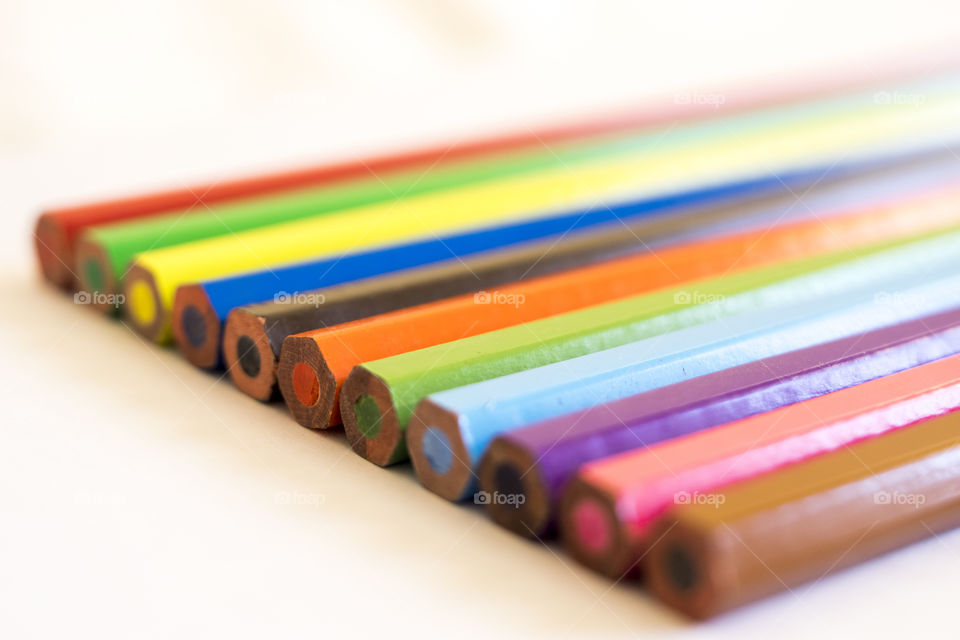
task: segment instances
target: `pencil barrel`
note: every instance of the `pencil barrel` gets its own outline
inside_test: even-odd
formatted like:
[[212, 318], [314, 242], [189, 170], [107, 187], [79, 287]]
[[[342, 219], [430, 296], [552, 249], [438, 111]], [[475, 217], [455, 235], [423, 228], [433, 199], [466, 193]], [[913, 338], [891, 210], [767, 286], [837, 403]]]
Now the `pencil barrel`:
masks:
[[704, 504], [678, 507], [663, 517], [652, 532], [655, 541], [644, 561], [651, 588], [660, 599], [696, 619], [709, 617], [773, 594], [787, 590], [960, 525], [960, 414], [954, 413], [894, 434], [866, 442], [710, 495]]

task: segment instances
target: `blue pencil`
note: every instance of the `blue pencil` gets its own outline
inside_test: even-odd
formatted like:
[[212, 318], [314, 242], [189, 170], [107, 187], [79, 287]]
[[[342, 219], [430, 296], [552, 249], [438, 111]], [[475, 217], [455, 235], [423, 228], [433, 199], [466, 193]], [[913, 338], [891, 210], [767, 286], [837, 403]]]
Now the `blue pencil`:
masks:
[[[433, 491], [452, 500], [463, 499], [475, 491], [475, 469], [491, 440], [501, 433], [540, 421], [736, 366], [956, 307], [960, 302], [960, 254], [950, 261], [932, 260], [900, 275], [890, 268], [885, 276], [834, 294], [726, 318], [568, 360], [432, 394], [420, 402], [406, 431], [408, 449], [420, 482]], [[935, 244], [958, 242], [960, 231], [935, 240]], [[885, 269], [882, 264], [871, 270], [877, 275]]]
[[[179, 288], [174, 306], [173, 329], [178, 347], [190, 362], [203, 369], [222, 366], [221, 339], [225, 321], [233, 308], [266, 301], [288, 299], [310, 291], [535, 242], [590, 233], [610, 236], [615, 243], [600, 259], [706, 235], [756, 226], [772, 221], [803, 217], [810, 210], [840, 209], [855, 202], [859, 204], [879, 202], [896, 194], [939, 183], [960, 175], [960, 170], [953, 156], [944, 152], [920, 152], [851, 162], [711, 186], [596, 210], [571, 212], [546, 218], [439, 237], [218, 279]], [[670, 215], [683, 217], [685, 224], [676, 225], [680, 230], [661, 237], [644, 237], [641, 229], [622, 228]], [[754, 202], [726, 217], [703, 215], [723, 204], [739, 201]], [[318, 327], [292, 327], [285, 335]], [[796, 202], [801, 192], [805, 194], [803, 206]], [[282, 338], [272, 348], [278, 355]], [[780, 204], [769, 204], [772, 197]]]

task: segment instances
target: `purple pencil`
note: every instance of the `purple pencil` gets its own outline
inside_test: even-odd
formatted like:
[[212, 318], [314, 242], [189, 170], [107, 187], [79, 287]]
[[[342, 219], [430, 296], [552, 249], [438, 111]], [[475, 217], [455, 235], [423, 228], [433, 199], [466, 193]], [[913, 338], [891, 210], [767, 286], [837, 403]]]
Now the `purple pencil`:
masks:
[[497, 523], [520, 534], [541, 537], [552, 533], [555, 509], [567, 481], [582, 464], [627, 451], [693, 433], [869, 381], [960, 352], [960, 308], [731, 368], [503, 433], [492, 442], [478, 467], [481, 491], [506, 498], [486, 501], [489, 514]]

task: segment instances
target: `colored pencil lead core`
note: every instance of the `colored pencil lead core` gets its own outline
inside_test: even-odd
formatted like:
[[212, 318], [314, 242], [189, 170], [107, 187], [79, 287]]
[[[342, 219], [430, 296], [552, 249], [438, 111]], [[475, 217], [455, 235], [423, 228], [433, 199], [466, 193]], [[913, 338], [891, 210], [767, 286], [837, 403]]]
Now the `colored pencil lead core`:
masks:
[[158, 341], [163, 337], [166, 327], [166, 318], [161, 311], [162, 305], [153, 275], [150, 271], [138, 265], [133, 265], [127, 275], [124, 282], [124, 303], [123, 307], [126, 317], [137, 331], [152, 341]]
[[406, 446], [389, 388], [383, 380], [363, 367], [356, 366], [341, 389], [340, 406], [345, 432], [354, 451], [371, 462], [380, 466], [388, 466], [406, 458]]
[[661, 560], [663, 564], [663, 573], [668, 579], [670, 585], [679, 593], [689, 593], [696, 587], [699, 581], [699, 573], [697, 569], [697, 564], [688, 549], [684, 546], [677, 544], [673, 544], [664, 553]]
[[581, 545], [590, 552], [599, 552], [608, 547], [612, 540], [611, 528], [600, 505], [596, 500], [583, 499], [573, 508], [572, 515], [575, 533]]
[[259, 352], [253, 340], [248, 335], [242, 335], [237, 339], [236, 349], [238, 356], [238, 361], [242, 370], [247, 376], [252, 377], [258, 376], [261, 370], [261, 361]]
[[95, 291], [103, 291], [104, 279], [103, 271], [97, 261], [92, 259], [88, 259], [83, 262], [82, 274], [84, 279], [90, 290]]
[[132, 285], [130, 290], [132, 314], [138, 324], [143, 325], [148, 325], [153, 321], [156, 316], [157, 310], [152, 297], [148, 286], [145, 282], [138, 280]]
[[98, 244], [85, 240], [80, 240], [76, 246], [74, 271], [76, 271], [77, 285], [78, 290], [96, 294], [90, 297], [90, 306], [96, 310], [105, 313], [115, 313], [120, 306], [115, 296], [118, 291], [112, 268], [106, 254]]
[[365, 438], [371, 439], [376, 438], [380, 431], [381, 425], [381, 416], [379, 408], [376, 401], [369, 395], [363, 393], [354, 404], [358, 427]]
[[599, 489], [575, 478], [565, 492], [560, 509], [560, 525], [566, 547], [578, 561], [610, 577], [619, 579], [626, 575], [637, 573], [637, 565], [633, 561], [633, 548], [619, 526], [614, 499]]
[[296, 398], [302, 404], [309, 407], [315, 405], [319, 399], [319, 379], [315, 370], [304, 362], [298, 362], [292, 373], [293, 388]]
[[332, 425], [340, 423], [338, 386], [336, 378], [328, 366], [319, 348], [311, 338], [296, 336], [289, 336], [283, 341], [276, 376], [277, 382], [287, 406], [295, 420], [304, 427], [316, 429], [326, 429]]
[[201, 311], [195, 305], [187, 305], [181, 317], [181, 327], [188, 343], [196, 348], [201, 346], [207, 341], [207, 334], [206, 325]]
[[496, 491], [502, 494], [516, 496], [512, 504], [491, 501], [486, 504], [488, 513], [495, 522], [525, 537], [539, 537], [548, 533], [553, 508], [549, 501], [549, 495], [536, 464], [527, 451], [503, 439], [496, 439], [490, 446], [478, 466], [477, 473], [481, 490], [491, 494]]
[[177, 346], [187, 359], [197, 367], [208, 369], [216, 368], [220, 363], [221, 328], [219, 319], [209, 300], [203, 287], [198, 285], [188, 285], [178, 288], [174, 301], [172, 316], [172, 329]]
[[429, 399], [424, 399], [418, 404], [409, 421], [406, 436], [407, 447], [418, 478], [425, 487], [452, 502], [468, 498], [476, 484], [470, 455], [462, 439], [457, 415]]
[[426, 458], [432, 469], [439, 474], [444, 474], [448, 472], [452, 466], [453, 458], [450, 441], [443, 431], [435, 427], [428, 427], [424, 433], [421, 444]]
[[223, 331], [222, 352], [225, 365], [233, 383], [245, 393], [256, 399], [266, 402], [275, 398], [277, 391], [275, 384], [277, 373], [277, 361], [264, 328], [262, 319], [241, 309], [234, 309], [229, 315]]
[[500, 495], [517, 497], [524, 496], [524, 486], [520, 471], [511, 464], [499, 465], [496, 473], [494, 483], [495, 491]]

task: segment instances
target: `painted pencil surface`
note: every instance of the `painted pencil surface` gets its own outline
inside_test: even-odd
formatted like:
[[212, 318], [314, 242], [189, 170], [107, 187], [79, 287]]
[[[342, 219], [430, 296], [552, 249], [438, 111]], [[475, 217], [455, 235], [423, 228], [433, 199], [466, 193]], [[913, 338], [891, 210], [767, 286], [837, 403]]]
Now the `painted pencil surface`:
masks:
[[[223, 323], [234, 308], [270, 300], [247, 310], [257, 317], [257, 335], [249, 335], [255, 344], [269, 344], [270, 352], [260, 348], [261, 363], [254, 380], [241, 368], [230, 369], [235, 384], [258, 399], [271, 396], [275, 366], [284, 337], [330, 325], [321, 306], [314, 303], [326, 295], [318, 289], [449, 260], [476, 274], [476, 267], [469, 265], [470, 257], [493, 247], [512, 252], [519, 274], [528, 277], [531, 266], [541, 267], [539, 255], [531, 264], [525, 248], [538, 239], [546, 238], [540, 254], [545, 258], [572, 245], [582, 244], [584, 263], [629, 252], [655, 249], [670, 243], [805, 218], [813, 212], [822, 219], [854, 205], [864, 207], [958, 177], [960, 168], [951, 150], [940, 145], [932, 151], [872, 159], [863, 163], [848, 163], [686, 192], [570, 216], [561, 216], [414, 242], [380, 249], [235, 276], [179, 287], [174, 301], [173, 332], [178, 348], [194, 364], [207, 369], [219, 365]], [[804, 207], [797, 206], [795, 193], [804, 192]], [[575, 267], [572, 256], [564, 264]]]
[[[827, 296], [792, 307], [739, 315], [596, 353], [428, 396], [418, 405], [407, 431], [407, 446], [419, 478], [425, 487], [450, 500], [462, 500], [475, 493], [478, 462], [495, 436], [519, 426], [676, 383], [874, 327], [960, 303], [954, 292], [960, 283], [960, 277], [947, 278], [931, 286], [915, 287], [934, 276], [927, 271], [836, 295]], [[926, 304], [899, 308], [889, 304], [882, 296], [924, 296], [933, 293], [939, 298], [924, 298]], [[954, 262], [953, 271], [960, 275], [960, 262]]]
[[919, 421], [960, 409], [960, 356], [952, 356], [856, 386], [645, 449], [622, 454], [584, 465], [564, 493], [560, 510], [560, 530], [566, 546], [576, 559], [607, 575], [620, 576], [633, 570], [651, 542], [651, 528], [658, 517], [676, 502], [721, 489], [726, 485], [751, 478], [860, 441], [902, 429]]
[[[80, 275], [74, 271], [76, 246], [82, 234], [92, 227], [148, 218], [174, 212], [183, 214], [204, 211], [206, 206], [291, 190], [332, 185], [369, 178], [371, 174], [388, 176], [401, 171], [424, 171], [442, 164], [499, 154], [542, 148], [544, 144], [584, 141], [597, 137], [628, 133], [679, 120], [717, 116], [710, 108], [678, 109], [646, 108], [630, 113], [612, 115], [537, 131], [529, 131], [364, 158], [360, 160], [314, 166], [287, 171], [228, 180], [71, 207], [48, 210], [39, 216], [35, 232], [36, 252], [44, 277], [58, 286], [72, 287]], [[745, 96], [734, 105], [724, 105], [724, 111], [729, 112], [776, 103], [786, 98], [790, 92], [783, 90]], [[812, 94], [840, 89], [843, 85], [835, 83], [810, 85], [804, 89]]]
[[[142, 252], [319, 216], [332, 212], [453, 188], [555, 167], [575, 166], [596, 158], [613, 157], [645, 142], [645, 137], [625, 137], [564, 145], [470, 158], [458, 161], [448, 158], [428, 171], [422, 168], [364, 176], [343, 182], [234, 201], [221, 205], [204, 205], [188, 214], [178, 211], [141, 220], [97, 226], [87, 230], [80, 239], [76, 249], [75, 270], [79, 279], [79, 289], [109, 295], [117, 292], [131, 261]], [[103, 312], [112, 309], [110, 305], [100, 305]]]
[[[74, 247], [83, 231], [93, 226], [146, 217], [176, 210], [192, 211], [204, 205], [313, 185], [328, 184], [400, 170], [432, 167], [446, 159], [453, 160], [506, 151], [541, 147], [546, 144], [586, 139], [717, 116], [717, 106], [695, 103], [678, 106], [671, 99], [668, 106], [646, 106], [621, 114], [613, 114], [560, 126], [432, 147], [411, 151], [364, 158], [358, 161], [307, 167], [289, 171], [195, 185], [191, 187], [49, 210], [39, 216], [34, 233], [35, 250], [43, 277], [57, 286], [72, 288], [76, 283]], [[845, 69], [825, 77], [819, 74], [799, 80], [792, 78], [784, 83], [765, 83], [744, 88], [725, 88], [725, 103], [719, 107], [725, 114], [875, 86], [880, 87], [886, 82], [924, 76], [931, 77], [951, 69], [954, 61], [906, 61], [898, 58], [883, 66], [883, 77], [864, 73], [859, 69]]]
[[126, 316], [134, 328], [161, 342], [169, 338], [170, 311], [177, 286], [214, 277], [356, 249], [507, 220], [540, 217], [554, 211], [594, 206], [597, 201], [609, 202], [676, 190], [695, 184], [716, 183], [757, 174], [759, 166], [767, 173], [830, 160], [833, 156], [875, 152], [895, 140], [956, 126], [960, 103], [945, 88], [940, 99], [931, 98], [921, 112], [853, 105], [839, 113], [801, 113], [790, 126], [760, 126], [749, 133], [735, 131], [731, 137], [710, 143], [684, 142], [647, 153], [577, 168], [575, 181], [566, 169], [410, 198], [401, 206], [375, 205], [214, 239], [142, 253], [129, 271], [124, 287]]
[[[79, 240], [76, 250], [75, 268], [81, 291], [115, 294], [131, 262], [138, 253], [323, 215], [341, 210], [410, 198], [419, 195], [504, 178], [552, 170], [574, 171], [595, 161], [642, 153], [659, 152], [664, 146], [685, 145], [692, 139], [702, 145], [737, 136], [748, 135], [759, 127], [775, 126], [782, 122], [791, 123], [798, 108], [822, 112], [835, 103], [837, 108], [848, 108], [849, 97], [842, 97], [805, 107], [793, 105], [775, 110], [722, 118], [669, 131], [629, 132], [625, 135], [596, 137], [512, 151], [461, 158], [445, 156], [428, 170], [421, 166], [389, 172], [365, 173], [346, 181], [269, 194], [221, 205], [205, 203], [188, 214], [181, 210], [144, 219], [89, 228]], [[98, 305], [102, 311], [114, 310], [114, 305]]]
[[908, 238], [765, 266], [695, 282], [696, 298], [687, 298], [693, 285], [684, 285], [629, 298], [371, 362], [355, 368], [341, 391], [341, 413], [352, 447], [359, 454], [378, 464], [390, 464], [406, 458], [404, 434], [415, 405], [430, 394], [570, 359], [752, 311], [771, 310], [863, 288], [877, 287], [904, 274], [934, 272], [956, 259], [957, 232], [927, 239]]
[[[259, 318], [273, 354], [262, 353], [263, 362], [275, 361], [285, 336], [329, 325], [325, 309], [314, 302], [325, 296], [323, 289], [368, 278], [445, 263], [442, 277], [457, 277], [457, 271], [476, 275], [467, 291], [485, 286], [472, 258], [495, 249], [502, 249], [501, 265], [512, 264], [518, 277], [528, 276], [538, 269], [543, 274], [555, 257], [564, 252], [563, 266], [573, 266], [635, 251], [640, 242], [657, 242], [652, 233], [686, 237], [707, 233], [709, 222], [729, 225], [742, 216], [749, 225], [746, 207], [774, 199], [784, 201], [793, 194], [792, 189], [805, 188], [819, 180], [839, 180], [853, 167], [840, 166], [834, 175], [825, 175], [820, 169], [694, 190], [592, 211], [482, 228], [464, 233], [420, 239], [407, 243], [178, 287], [173, 310], [173, 333], [179, 348], [195, 365], [212, 368], [219, 362], [222, 325], [235, 308], [260, 303], [244, 310]], [[255, 397], [263, 397], [263, 391], [250, 392], [247, 379], [235, 379], [239, 387]], [[410, 295], [397, 301], [408, 307], [426, 300]], [[592, 231], [589, 239], [578, 232]]]
[[[796, 321], [808, 322], [815, 312], [826, 313], [857, 302], [872, 304], [876, 296], [928, 282], [933, 277], [960, 273], [960, 261], [944, 259], [911, 270], [859, 291], [847, 290], [839, 296], [828, 296], [774, 314], [772, 320], [744, 316], [734, 321], [726, 320], [678, 336], [668, 335], [432, 394], [418, 404], [406, 436], [416, 471], [426, 487], [449, 499], [464, 499], [475, 491], [475, 466], [495, 435], [513, 428], [719, 370], [810, 344], [809, 339], [828, 339], [855, 324], [847, 319], [836, 330], [828, 324], [812, 332], [794, 329]], [[924, 223], [922, 198], [877, 211], [834, 219], [827, 224], [815, 219], [805, 231], [789, 227], [748, 239], [730, 254], [733, 261], [743, 256], [762, 255], [768, 240], [772, 260], [792, 258], [800, 248], [816, 250], [820, 239], [822, 250], [843, 249], [908, 233], [910, 225], [919, 223], [918, 231], [931, 228]], [[936, 194], [937, 210], [927, 222], [934, 228], [960, 223], [960, 191]], [[692, 303], [701, 293], [694, 288], [677, 293], [679, 305]], [[698, 247], [695, 259], [700, 266], [709, 261], [707, 249]], [[878, 313], [865, 308], [861, 313], [872, 320]], [[953, 208], [953, 215], [939, 216]], [[885, 229], [884, 217], [891, 225]]]
[[[586, 463], [694, 433], [839, 390], [960, 352], [960, 307], [759, 360], [555, 418], [500, 434], [489, 446], [477, 471], [481, 491], [522, 497], [511, 504], [487, 502], [487, 511], [495, 521], [521, 535], [541, 537], [552, 533], [557, 505], [569, 479]], [[853, 330], [865, 318], [876, 319], [876, 305], [845, 321], [847, 330]], [[934, 291], [920, 289], [902, 297], [917, 300], [933, 300]], [[896, 305], [898, 311], [922, 311], [909, 305]], [[947, 296], [956, 286], [943, 291]]]
[[666, 603], [695, 618], [706, 618], [805, 583], [960, 525], [960, 413], [954, 412], [727, 488], [718, 493], [701, 495], [686, 506], [678, 506], [662, 517], [652, 532], [655, 542], [642, 563], [653, 592]]
[[[839, 214], [818, 209], [816, 196], [808, 204], [815, 213], [813, 220], [696, 242], [689, 246], [673, 247], [499, 288], [490, 304], [478, 304], [473, 296], [463, 296], [373, 317], [365, 321], [320, 329], [286, 338], [279, 379], [284, 397], [294, 416], [304, 426], [320, 428], [337, 423], [336, 393], [350, 369], [363, 363], [444, 343], [651, 290], [682, 281], [799, 256], [862, 245], [873, 239], [896, 236], [908, 230], [903, 224], [919, 229], [957, 220], [960, 213], [949, 201], [942, 219], [933, 209], [929, 218], [921, 215], [922, 209], [914, 199], [897, 207], [888, 205], [854, 213]], [[260, 361], [270, 357], [268, 349], [270, 317], [255, 317], [248, 319], [249, 330], [241, 334], [260, 346]], [[232, 367], [233, 379], [246, 375], [242, 368]], [[502, 304], [509, 299], [522, 304]], [[469, 268], [467, 272], [476, 273], [481, 269]]]
[[727, 91], [723, 114], [710, 105], [674, 106], [614, 118], [45, 212], [33, 235], [42, 272], [51, 283], [96, 292], [92, 306], [111, 311], [119, 298], [131, 327], [161, 345], [173, 337], [190, 362], [209, 369], [223, 363], [239, 389], [263, 401], [282, 393], [297, 422], [318, 429], [343, 423], [352, 450], [382, 467], [410, 458], [423, 486], [450, 501], [468, 497], [479, 487], [495, 521], [530, 537], [558, 528], [572, 557], [611, 578], [646, 577], [658, 598], [693, 618], [709, 618], [960, 524], [960, 164], [950, 144], [960, 138], [960, 66], [947, 75], [924, 74], [898, 83], [899, 90], [924, 97], [907, 105], [865, 88], [877, 80], [765, 88], [746, 98]]

